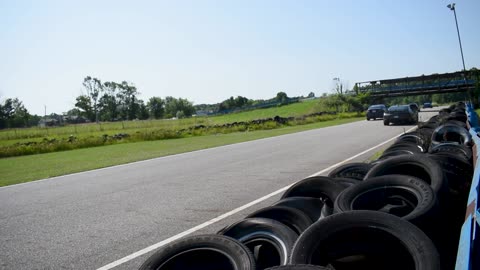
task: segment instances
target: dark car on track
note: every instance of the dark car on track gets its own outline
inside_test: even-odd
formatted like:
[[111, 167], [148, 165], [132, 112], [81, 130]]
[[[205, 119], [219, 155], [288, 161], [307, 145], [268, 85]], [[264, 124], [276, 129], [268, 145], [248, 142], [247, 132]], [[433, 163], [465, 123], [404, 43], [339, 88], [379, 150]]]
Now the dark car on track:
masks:
[[414, 103], [409, 103], [411, 104], [408, 104], [412, 110], [418, 112], [420, 111], [420, 106], [419, 108], [418, 104]]
[[423, 108], [433, 108], [432, 103], [428, 102], [426, 102], [423, 104]]
[[411, 123], [413, 124], [418, 122], [418, 111], [412, 109], [410, 105], [395, 105], [390, 107], [389, 107], [387, 111], [384, 113], [384, 125], [388, 125], [391, 123]]
[[367, 121], [371, 119], [382, 118], [384, 113], [387, 109], [385, 105], [383, 104], [375, 104], [377, 105], [372, 105], [368, 108], [366, 116]]

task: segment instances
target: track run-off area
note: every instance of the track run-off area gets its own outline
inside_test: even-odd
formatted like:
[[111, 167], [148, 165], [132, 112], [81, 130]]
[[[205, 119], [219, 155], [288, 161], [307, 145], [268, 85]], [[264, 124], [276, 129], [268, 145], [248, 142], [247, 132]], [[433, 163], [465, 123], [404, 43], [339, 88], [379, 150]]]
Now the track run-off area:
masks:
[[[415, 125], [384, 126], [382, 120], [364, 121], [324, 128], [170, 156], [0, 188], [0, 269], [137, 269], [150, 254], [152, 250], [188, 234], [213, 233], [250, 213], [275, 201], [287, 187], [297, 181], [314, 174], [322, 175], [345, 162], [364, 161], [393, 141], [395, 137], [412, 129]], [[419, 113], [420, 121], [425, 121], [438, 112], [423, 111]]]

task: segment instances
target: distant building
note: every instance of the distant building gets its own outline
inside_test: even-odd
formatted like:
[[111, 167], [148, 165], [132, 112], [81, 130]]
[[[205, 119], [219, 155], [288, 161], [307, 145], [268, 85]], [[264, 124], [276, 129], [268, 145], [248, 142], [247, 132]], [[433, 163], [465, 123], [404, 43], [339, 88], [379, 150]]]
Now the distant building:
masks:
[[59, 121], [56, 119], [51, 118], [47, 118], [45, 119], [41, 119], [38, 124], [39, 127], [44, 127], [59, 126]]

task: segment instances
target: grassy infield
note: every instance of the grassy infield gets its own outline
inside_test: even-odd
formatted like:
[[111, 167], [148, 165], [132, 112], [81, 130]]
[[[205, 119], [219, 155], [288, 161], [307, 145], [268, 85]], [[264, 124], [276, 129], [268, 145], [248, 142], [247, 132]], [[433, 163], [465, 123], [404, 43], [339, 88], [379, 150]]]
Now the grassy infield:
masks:
[[[364, 119], [364, 116], [342, 119], [338, 119], [297, 126], [292, 126], [268, 130], [259, 130], [252, 132], [238, 132], [225, 134], [209, 135], [175, 139], [127, 143], [67, 151], [0, 159], [0, 186], [3, 186], [88, 170], [121, 164], [158, 157], [197, 150], [291, 133], [312, 129], [347, 123]], [[44, 136], [49, 138], [70, 134], [78, 136], [88, 134], [112, 134], [126, 131], [130, 132], [162, 125], [168, 125], [175, 128], [183, 128], [197, 124], [217, 124], [271, 117], [278, 115], [283, 117], [304, 115], [313, 112], [316, 102], [311, 101], [276, 108], [266, 109], [214, 117], [181, 120], [145, 121], [118, 123], [109, 123], [98, 125], [92, 124], [73, 127], [65, 127], [47, 130], [35, 128], [31, 129], [5, 131], [0, 133], [0, 145], [7, 145], [20, 141], [41, 140]]]

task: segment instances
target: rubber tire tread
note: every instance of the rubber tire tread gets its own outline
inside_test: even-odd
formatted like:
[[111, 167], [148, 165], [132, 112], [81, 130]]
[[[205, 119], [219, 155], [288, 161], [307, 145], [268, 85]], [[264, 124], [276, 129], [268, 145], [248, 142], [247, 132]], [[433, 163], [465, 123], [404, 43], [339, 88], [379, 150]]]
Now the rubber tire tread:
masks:
[[455, 157], [460, 158], [470, 163], [471, 163], [472, 157], [473, 155], [472, 150], [468, 147], [464, 145], [455, 144], [447, 143], [442, 143], [444, 144], [439, 144], [431, 147], [429, 151], [430, 154], [447, 156], [451, 156]]
[[300, 210], [309, 216], [312, 221], [315, 221], [319, 219], [321, 214], [321, 210], [324, 204], [322, 200], [318, 198], [304, 197], [287, 197], [276, 202], [271, 206], [282, 206], [289, 207]]
[[438, 196], [439, 200], [448, 190], [448, 183], [442, 168], [440, 166], [435, 160], [428, 158], [428, 156], [424, 154], [416, 154], [412, 155], [401, 155], [388, 158], [372, 167], [365, 177], [364, 182], [371, 178], [378, 176], [393, 174], [401, 174], [408, 175], [419, 178], [430, 184], [432, 188]]
[[332, 178], [324, 176], [313, 176], [301, 180], [293, 185], [285, 191], [281, 198], [282, 199], [289, 197], [306, 197], [321, 198], [325, 203], [322, 209], [322, 213], [326, 213], [330, 214], [333, 213], [333, 204], [336, 198], [347, 186], [337, 182]]
[[432, 154], [427, 156], [434, 160], [441, 165], [442, 168], [445, 173], [448, 180], [449, 189], [455, 192], [468, 192], [470, 189], [471, 180], [474, 173], [472, 165], [463, 159], [452, 155], [438, 155]]
[[364, 177], [370, 169], [372, 167], [371, 165], [367, 163], [357, 162], [353, 162], [351, 163], [347, 163], [340, 166], [332, 170], [328, 175], [328, 177], [335, 178], [351, 178], [356, 179], [362, 181]]
[[196, 236], [191, 236], [180, 239], [166, 245], [152, 254], [140, 267], [139, 270], [148, 270], [161, 269], [160, 266], [173, 256], [182, 252], [193, 249], [206, 248], [216, 249], [230, 256], [235, 260], [235, 263], [238, 270], [256, 270], [255, 260], [250, 250], [240, 242], [230, 237], [219, 235], [198, 235]]
[[410, 222], [422, 228], [428, 228], [435, 217], [438, 205], [435, 193], [431, 187], [424, 181], [415, 177], [404, 175], [385, 175], [371, 178], [367, 181], [363, 182], [344, 190], [337, 198], [334, 205], [334, 213], [339, 213], [357, 210], [376, 210], [374, 209], [354, 209], [353, 205], [356, 199], [360, 198], [360, 196], [368, 196], [368, 191], [375, 190], [380, 190], [389, 187], [404, 187], [408, 190], [410, 190], [412, 195], [415, 196], [417, 203], [413, 211], [402, 217], [401, 218]]
[[[335, 242], [334, 235], [343, 235], [342, 232], [347, 232], [357, 228], [371, 229], [380, 230], [394, 237], [402, 243], [404, 247], [412, 257], [413, 262], [415, 265], [415, 270], [436, 270], [441, 269], [439, 254], [431, 240], [419, 229], [414, 225], [393, 215], [375, 211], [359, 210], [337, 214], [330, 216], [313, 224], [298, 238], [293, 248], [290, 260], [290, 264], [311, 264], [311, 256], [316, 255], [315, 259], [324, 254], [317, 254], [318, 247], [332, 248], [327, 244]], [[389, 267], [385, 269], [393, 269]]]
[[287, 226], [294, 231], [299, 235], [310, 226], [313, 222], [311, 218], [306, 214], [302, 211], [294, 208], [283, 206], [269, 206], [258, 210], [248, 215], [246, 218], [267, 218], [275, 220], [280, 222]]

